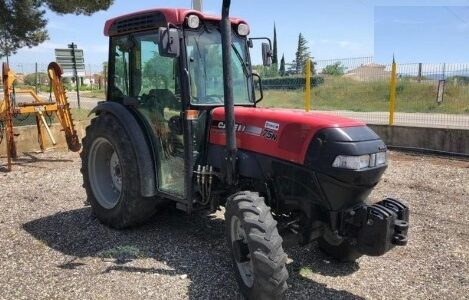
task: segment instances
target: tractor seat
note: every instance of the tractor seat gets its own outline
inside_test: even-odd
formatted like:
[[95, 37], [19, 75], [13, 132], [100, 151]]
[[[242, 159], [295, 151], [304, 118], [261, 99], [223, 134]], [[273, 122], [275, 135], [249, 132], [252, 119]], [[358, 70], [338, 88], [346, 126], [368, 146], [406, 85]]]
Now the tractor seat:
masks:
[[151, 104], [161, 107], [175, 108], [176, 109], [178, 108], [179, 104], [176, 97], [173, 92], [172, 92], [168, 89], [151, 89], [148, 94], [149, 98], [155, 101]]

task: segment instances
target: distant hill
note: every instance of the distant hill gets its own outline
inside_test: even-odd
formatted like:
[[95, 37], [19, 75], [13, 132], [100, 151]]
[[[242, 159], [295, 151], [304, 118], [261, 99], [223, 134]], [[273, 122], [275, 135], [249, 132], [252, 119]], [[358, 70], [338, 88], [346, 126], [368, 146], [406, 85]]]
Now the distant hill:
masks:
[[459, 70], [450, 72], [446, 72], [444, 76], [443, 73], [441, 73], [425, 74], [424, 77], [430, 80], [439, 80], [448, 79], [448, 78], [457, 76], [460, 77], [469, 77], [469, 69], [461, 69], [463, 70]]

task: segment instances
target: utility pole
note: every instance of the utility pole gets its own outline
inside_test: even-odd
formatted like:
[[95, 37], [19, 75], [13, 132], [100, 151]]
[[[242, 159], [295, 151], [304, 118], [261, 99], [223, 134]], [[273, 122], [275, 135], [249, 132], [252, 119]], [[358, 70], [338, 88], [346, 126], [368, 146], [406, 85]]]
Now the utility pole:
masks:
[[203, 0], [192, 0], [192, 9], [199, 11], [201, 11], [202, 13], [203, 5]]
[[80, 104], [80, 100], [79, 85], [80, 85], [79, 80], [80, 80], [78, 76], [76, 60], [75, 50], [77, 47], [77, 45], [72, 42], [72, 43], [68, 45], [68, 49], [69, 47], [72, 51], [73, 63], [73, 71], [76, 85], [77, 99], [78, 106], [79, 110], [81, 108]]

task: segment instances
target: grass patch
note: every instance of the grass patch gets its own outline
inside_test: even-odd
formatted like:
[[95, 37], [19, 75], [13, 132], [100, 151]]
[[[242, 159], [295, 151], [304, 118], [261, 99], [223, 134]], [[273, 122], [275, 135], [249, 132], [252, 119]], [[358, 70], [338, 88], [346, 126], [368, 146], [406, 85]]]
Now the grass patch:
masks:
[[308, 267], [301, 267], [299, 271], [299, 275], [302, 277], [306, 278], [310, 278], [313, 274], [313, 271]]
[[[389, 82], [385, 81], [380, 81], [362, 82], [340, 77], [329, 77], [325, 79], [324, 83], [312, 89], [312, 108], [315, 110], [345, 110], [361, 112], [389, 111]], [[397, 89], [396, 112], [403, 112], [442, 113], [460, 114], [469, 113], [469, 85], [455, 85], [448, 83], [445, 89], [444, 100], [440, 105], [436, 101], [436, 85], [428, 83], [418, 83], [410, 80], [400, 79]], [[304, 108], [304, 92], [301, 88], [296, 90], [264, 90], [264, 99], [261, 103], [261, 106], [272, 107], [296, 108], [300, 109]]]
[[86, 91], [80, 91], [80, 93], [83, 97], [94, 98], [100, 99], [104, 99], [106, 98], [104, 90], [88, 90]]

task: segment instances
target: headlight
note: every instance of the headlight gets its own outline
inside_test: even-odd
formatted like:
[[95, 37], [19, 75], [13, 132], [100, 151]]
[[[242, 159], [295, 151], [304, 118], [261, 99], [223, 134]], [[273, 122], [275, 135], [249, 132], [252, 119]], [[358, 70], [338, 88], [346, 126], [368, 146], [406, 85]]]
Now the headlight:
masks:
[[189, 15], [187, 18], [187, 24], [189, 28], [195, 29], [199, 27], [200, 23], [200, 18], [196, 15]]
[[240, 36], [246, 36], [250, 33], [250, 29], [248, 25], [243, 23], [242, 23], [238, 25], [237, 31]]
[[336, 157], [331, 167], [348, 169], [355, 170], [359, 170], [364, 169], [370, 167], [374, 167], [387, 164], [387, 152], [380, 152], [376, 153], [358, 156], [348, 156], [340, 155]]

